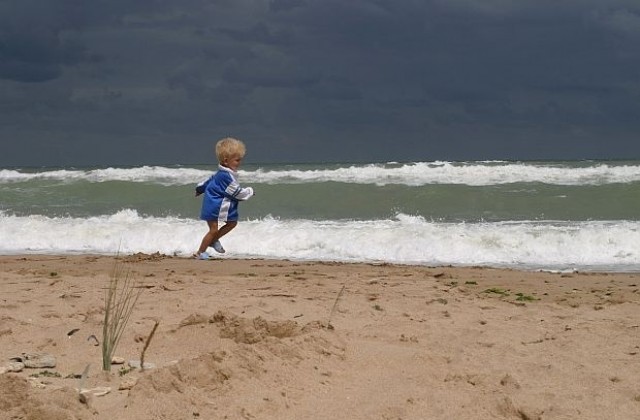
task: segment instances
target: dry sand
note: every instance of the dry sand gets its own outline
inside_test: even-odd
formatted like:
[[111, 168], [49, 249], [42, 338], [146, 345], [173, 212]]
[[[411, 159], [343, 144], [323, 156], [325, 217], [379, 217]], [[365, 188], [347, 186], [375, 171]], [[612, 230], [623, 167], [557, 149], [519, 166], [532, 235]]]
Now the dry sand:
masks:
[[[563, 274], [491, 269], [226, 259], [208, 262], [160, 255], [137, 255], [123, 258], [84, 256], [0, 256], [0, 366], [7, 366], [14, 356], [45, 351], [56, 358], [56, 367], [0, 374], [0, 419], [506, 419], [640, 419], [640, 274], [573, 273]], [[129, 268], [142, 293], [115, 354], [127, 360], [138, 360], [156, 319], [160, 323], [145, 353], [145, 361], [157, 366], [143, 371], [114, 364], [110, 375], [102, 372], [101, 348], [90, 335], [101, 341], [105, 292], [117, 260]], [[86, 392], [83, 403], [78, 396], [79, 378], [88, 364], [89, 370], [83, 389], [110, 391], [101, 397]]]

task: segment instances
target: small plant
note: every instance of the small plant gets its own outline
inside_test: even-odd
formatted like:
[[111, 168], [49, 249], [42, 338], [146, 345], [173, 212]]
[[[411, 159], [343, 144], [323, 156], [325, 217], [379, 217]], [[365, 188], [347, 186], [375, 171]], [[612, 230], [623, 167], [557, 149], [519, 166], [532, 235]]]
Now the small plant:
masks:
[[123, 265], [116, 262], [111, 277], [108, 288], [105, 295], [105, 311], [103, 327], [102, 353], [103, 363], [103, 371], [109, 372], [111, 369], [111, 362], [116, 348], [125, 329], [134, 308], [143, 289], [136, 288], [131, 276], [130, 270], [126, 269]]
[[30, 375], [30, 377], [38, 378], [39, 377], [52, 377], [59, 378], [63, 376], [58, 372], [45, 370], [40, 372], [36, 373]]
[[129, 373], [134, 369], [130, 367], [127, 367], [123, 365], [124, 366], [121, 366], [118, 372], [118, 373], [120, 377], [124, 376]]
[[343, 284], [342, 288], [340, 290], [337, 295], [331, 310], [325, 326], [328, 329], [333, 329], [333, 327], [331, 324], [331, 319], [337, 307], [340, 298], [345, 290], [346, 284]]
[[507, 290], [499, 288], [492, 288], [484, 290], [484, 294], [485, 293], [497, 294], [503, 296], [508, 296], [509, 294], [509, 292]]
[[516, 301], [533, 301], [538, 300], [538, 299], [530, 295], [526, 295], [522, 293], [516, 293], [517, 299], [516, 297]]
[[383, 308], [378, 304], [376, 304], [372, 307], [376, 310], [379, 311], [383, 311]]
[[141, 352], [140, 361], [140, 366], [142, 371], [144, 371], [145, 367], [144, 362], [144, 357], [147, 349], [158, 327], [159, 323], [159, 321], [155, 320], [155, 322], [150, 334], [149, 335], [145, 341], [145, 343], [143, 348]]

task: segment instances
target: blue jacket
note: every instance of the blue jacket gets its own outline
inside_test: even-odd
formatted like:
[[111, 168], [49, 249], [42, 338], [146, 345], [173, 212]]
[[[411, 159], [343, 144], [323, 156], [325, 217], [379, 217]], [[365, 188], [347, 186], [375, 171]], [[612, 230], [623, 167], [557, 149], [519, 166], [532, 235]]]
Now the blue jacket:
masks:
[[219, 222], [238, 221], [238, 202], [248, 200], [254, 193], [251, 187], [242, 188], [237, 181], [237, 173], [229, 168], [219, 165], [217, 172], [208, 179], [196, 186], [196, 195], [204, 194], [202, 205], [200, 219], [209, 221], [216, 220]]

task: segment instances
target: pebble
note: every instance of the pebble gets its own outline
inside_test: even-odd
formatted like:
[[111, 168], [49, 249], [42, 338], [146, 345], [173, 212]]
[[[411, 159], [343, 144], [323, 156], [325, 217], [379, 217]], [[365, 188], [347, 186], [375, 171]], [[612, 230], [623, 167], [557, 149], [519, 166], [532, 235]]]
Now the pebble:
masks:
[[83, 389], [79, 390], [79, 393], [82, 394], [95, 396], [97, 397], [106, 395], [111, 392], [111, 387], [100, 386], [95, 388]]
[[4, 366], [0, 366], [0, 374], [2, 374], [10, 372], [14, 372], [15, 373], [20, 372], [24, 369], [25, 365], [21, 362], [13, 361], [11, 362], [10, 362]]
[[17, 362], [13, 361], [15, 362], [10, 362], [5, 366], [6, 370], [6, 372], [20, 372], [25, 368], [25, 364], [21, 362]]
[[56, 359], [52, 354], [48, 353], [22, 353], [21, 356], [12, 357], [11, 360], [15, 362], [20, 362], [24, 364], [24, 367], [29, 368], [37, 369], [46, 368], [54, 368], [56, 365]]
[[118, 365], [123, 364], [125, 363], [125, 359], [122, 357], [114, 356], [111, 361], [112, 364]]
[[131, 376], [130, 377], [126, 377], [120, 382], [118, 390], [129, 390], [133, 388], [136, 384], [138, 380], [138, 378]]
[[[141, 365], [139, 360], [129, 360], [128, 365], [132, 368], [140, 369]], [[152, 369], [156, 368], [156, 364], [149, 362], [145, 362], [144, 365], [144, 369]]]

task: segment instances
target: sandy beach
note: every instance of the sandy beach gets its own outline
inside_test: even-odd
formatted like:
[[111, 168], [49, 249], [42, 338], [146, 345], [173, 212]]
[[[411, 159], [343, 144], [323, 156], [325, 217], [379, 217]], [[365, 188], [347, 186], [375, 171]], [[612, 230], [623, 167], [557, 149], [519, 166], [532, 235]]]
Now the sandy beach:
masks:
[[[0, 256], [0, 370], [0, 419], [476, 419], [640, 419], [640, 273], [544, 273], [475, 267], [465, 268], [228, 259], [201, 261], [159, 255], [140, 254], [118, 258], [103, 256]], [[115, 354], [124, 364], [114, 364], [109, 374], [103, 372], [101, 349], [105, 294], [116, 265], [127, 268], [140, 294]], [[42, 369], [19, 366], [44, 355], [55, 358], [55, 366]], [[148, 369], [131, 368], [128, 362], [140, 361], [144, 346], [144, 362], [150, 364]]]

